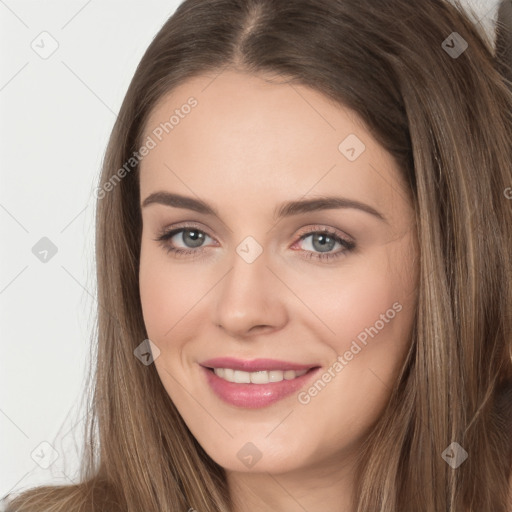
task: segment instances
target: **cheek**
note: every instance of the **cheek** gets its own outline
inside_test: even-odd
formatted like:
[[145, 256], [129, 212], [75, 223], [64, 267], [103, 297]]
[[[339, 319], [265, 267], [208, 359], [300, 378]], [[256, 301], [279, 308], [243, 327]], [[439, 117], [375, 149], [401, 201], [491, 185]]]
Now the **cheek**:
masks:
[[[379, 414], [386, 402], [410, 344], [415, 308], [416, 275], [413, 263], [414, 259], [390, 253], [389, 248], [383, 248], [339, 275], [326, 283], [315, 307], [324, 314], [322, 319], [335, 332], [324, 340], [333, 350], [330, 375], [325, 376], [331, 383], [318, 393], [317, 407], [330, 407], [351, 418], [351, 428], [354, 433], [367, 427]], [[401, 254], [408, 254], [405, 248]]]
[[390, 253], [388, 248], [383, 248], [371, 255], [321, 281], [322, 287], [304, 286], [300, 292], [313, 311], [321, 312], [320, 316], [323, 324], [328, 326], [331, 332], [321, 338], [332, 350], [332, 356], [328, 368], [324, 374], [326, 384], [319, 384], [302, 396], [303, 404], [311, 399], [319, 409], [329, 407], [342, 423], [344, 417], [351, 417], [349, 429], [355, 434], [366, 427], [377, 418], [386, 402], [410, 343], [415, 307], [415, 275], [410, 264], [414, 259], [400, 258]]
[[412, 303], [414, 299], [414, 280], [409, 278], [405, 261], [389, 254], [386, 247], [370, 255], [331, 273], [324, 278], [303, 280], [297, 293], [330, 331], [324, 339], [340, 354], [350, 349], [354, 340], [359, 341], [362, 347], [369, 347], [369, 340], [378, 340], [381, 349], [388, 343], [396, 345], [407, 341], [414, 308]]
[[168, 339], [171, 335], [170, 331], [184, 314], [184, 305], [197, 301], [195, 289], [187, 278], [177, 265], [170, 265], [165, 250], [157, 247], [148, 247], [142, 242], [139, 275], [139, 283], [141, 303], [145, 325], [149, 337], [162, 349], [161, 344], [164, 338]]
[[333, 323], [337, 336], [339, 352], [349, 350], [353, 346], [353, 342], [357, 342], [363, 347], [368, 347], [370, 340], [379, 340], [380, 345], [391, 341], [396, 342], [396, 336], [403, 319], [403, 303], [404, 295], [388, 275], [375, 276], [371, 283], [366, 283], [361, 281], [345, 282], [344, 290], [337, 294], [336, 305], [336, 310], [332, 310]]

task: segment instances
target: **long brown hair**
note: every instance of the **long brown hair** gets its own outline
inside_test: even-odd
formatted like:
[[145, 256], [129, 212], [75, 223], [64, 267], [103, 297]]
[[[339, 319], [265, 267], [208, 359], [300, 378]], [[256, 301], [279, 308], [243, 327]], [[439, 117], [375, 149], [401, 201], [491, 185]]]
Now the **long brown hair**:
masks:
[[[410, 348], [384, 413], [374, 427], [362, 452], [355, 509], [359, 512], [504, 512], [508, 509], [512, 460], [512, 92], [488, 41], [460, 7], [445, 0], [293, 0], [185, 0], [158, 33], [139, 64], [122, 105], [106, 152], [100, 186], [105, 187], [140, 147], [142, 129], [157, 101], [188, 78], [207, 73], [213, 77], [227, 68], [245, 72], [272, 74], [317, 90], [356, 112], [400, 167], [414, 201], [418, 234], [420, 277], [417, 308]], [[233, 510], [223, 468], [214, 462], [193, 437], [162, 385], [154, 365], [143, 366], [132, 352], [147, 337], [141, 310], [138, 282], [141, 225], [138, 166], [133, 164], [97, 202], [97, 234], [98, 324], [94, 387], [80, 483], [72, 486], [42, 487], [26, 491], [9, 505], [8, 511], [182, 512], [191, 508], [203, 512], [227, 512]], [[469, 453], [466, 461], [454, 470], [441, 455], [455, 441]]]

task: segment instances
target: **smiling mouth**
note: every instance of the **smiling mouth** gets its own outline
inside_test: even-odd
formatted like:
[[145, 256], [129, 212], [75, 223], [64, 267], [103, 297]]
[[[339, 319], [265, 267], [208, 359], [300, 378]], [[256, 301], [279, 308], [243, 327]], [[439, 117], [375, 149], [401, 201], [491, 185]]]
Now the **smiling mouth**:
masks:
[[299, 370], [266, 370], [250, 372], [228, 368], [207, 368], [210, 372], [215, 373], [216, 376], [228, 382], [239, 384], [266, 384], [282, 382], [284, 380], [293, 380], [302, 376], [318, 368], [319, 367], [312, 367], [314, 368]]
[[230, 368], [226, 368], [218, 364], [213, 367], [201, 365], [203, 374], [206, 378], [206, 383], [216, 396], [229, 405], [246, 409], [256, 409], [269, 406], [298, 392], [320, 372], [321, 366], [291, 369], [246, 371]]

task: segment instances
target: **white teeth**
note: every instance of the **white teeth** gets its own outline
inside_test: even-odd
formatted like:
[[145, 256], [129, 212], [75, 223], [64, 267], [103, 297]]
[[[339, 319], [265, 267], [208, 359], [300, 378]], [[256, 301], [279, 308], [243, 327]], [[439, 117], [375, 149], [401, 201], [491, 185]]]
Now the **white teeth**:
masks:
[[309, 370], [293, 371], [295, 370], [278, 371], [264, 371], [248, 372], [226, 368], [214, 368], [214, 373], [219, 377], [227, 381], [237, 383], [269, 384], [267, 383], [279, 382], [283, 380], [292, 380], [305, 374]]

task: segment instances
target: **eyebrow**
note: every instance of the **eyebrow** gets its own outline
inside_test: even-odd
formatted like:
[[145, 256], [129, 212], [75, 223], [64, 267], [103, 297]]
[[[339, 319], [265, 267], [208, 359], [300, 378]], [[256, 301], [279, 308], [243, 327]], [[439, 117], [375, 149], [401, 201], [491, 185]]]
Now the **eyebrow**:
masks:
[[[330, 209], [356, 209], [369, 214], [387, 223], [388, 222], [384, 215], [371, 206], [356, 200], [341, 197], [327, 196], [323, 196], [312, 199], [290, 201], [282, 204], [274, 210], [274, 220], [301, 214]], [[151, 194], [143, 201], [142, 208], [146, 207], [152, 204], [160, 204], [171, 207], [187, 209], [203, 214], [212, 215], [220, 219], [220, 216], [217, 210], [203, 200], [164, 191], [159, 191]]]

